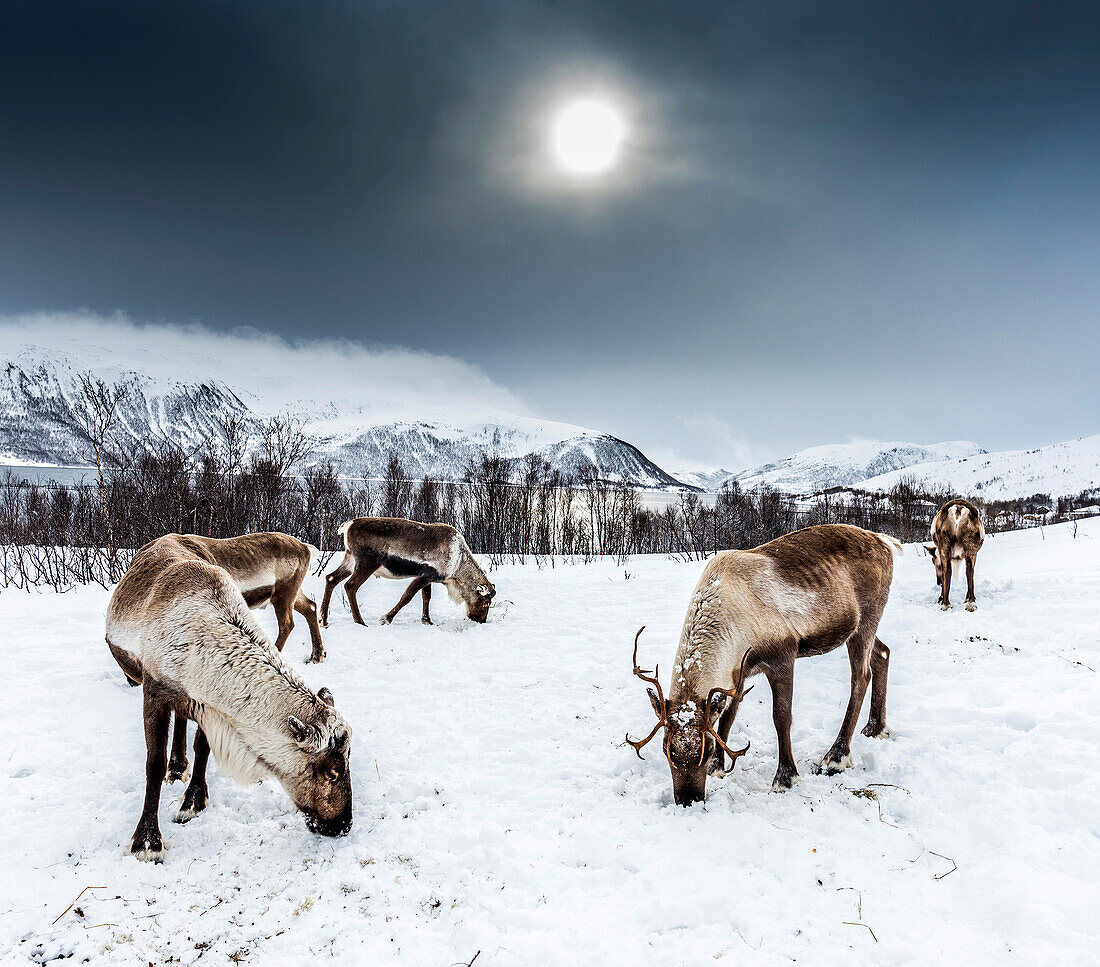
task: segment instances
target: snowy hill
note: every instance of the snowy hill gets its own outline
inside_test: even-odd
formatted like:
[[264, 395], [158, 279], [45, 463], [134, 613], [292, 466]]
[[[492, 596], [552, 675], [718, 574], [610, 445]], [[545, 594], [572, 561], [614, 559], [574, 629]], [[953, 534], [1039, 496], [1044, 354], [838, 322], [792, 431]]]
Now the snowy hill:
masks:
[[801, 451], [775, 462], [740, 472], [734, 476], [743, 489], [750, 489], [763, 483], [786, 492], [807, 493], [840, 486], [850, 486], [874, 476], [924, 463], [972, 456], [985, 452], [974, 442], [956, 441], [925, 445], [903, 442], [885, 442], [862, 441], [853, 443], [818, 446]]
[[930, 488], [956, 493], [976, 495], [986, 499], [1000, 499], [1030, 496], [1039, 492], [1054, 496], [1069, 495], [1100, 486], [1100, 434], [1029, 450], [1014, 450], [984, 453], [922, 463], [872, 477], [859, 483], [860, 489], [887, 490], [903, 477], [911, 477], [928, 484]]
[[74, 416], [82, 407], [78, 378], [84, 373], [127, 386], [130, 394], [120, 413], [119, 434], [135, 440], [163, 435], [190, 447], [219, 436], [222, 419], [236, 415], [254, 429], [267, 417], [286, 412], [301, 420], [319, 445], [312, 459], [331, 460], [346, 473], [374, 476], [382, 472], [390, 452], [397, 452], [411, 475], [459, 479], [468, 461], [488, 451], [516, 461], [533, 452], [564, 473], [591, 467], [604, 479], [626, 481], [645, 487], [674, 486], [676, 481], [632, 445], [607, 434], [502, 408], [522, 403], [457, 361], [400, 352], [359, 353], [358, 361], [340, 357], [338, 346], [331, 353], [272, 346], [249, 338], [205, 335], [191, 340], [183, 330], [158, 330], [154, 341], [134, 327], [120, 327], [119, 332], [32, 339], [7, 347], [0, 361], [0, 463], [83, 465], [89, 461], [90, 448]]

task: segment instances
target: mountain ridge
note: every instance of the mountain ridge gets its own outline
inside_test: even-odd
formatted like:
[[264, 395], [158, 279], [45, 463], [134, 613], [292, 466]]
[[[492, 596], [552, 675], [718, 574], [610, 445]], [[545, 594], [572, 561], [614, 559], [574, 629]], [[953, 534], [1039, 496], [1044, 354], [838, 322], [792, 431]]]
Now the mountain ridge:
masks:
[[124, 441], [160, 435], [190, 448], [222, 435], [222, 421], [230, 415], [242, 420], [248, 430], [257, 431], [263, 420], [289, 410], [317, 442], [311, 461], [332, 461], [343, 473], [380, 476], [391, 452], [397, 453], [411, 476], [459, 480], [468, 462], [489, 451], [516, 463], [531, 453], [543, 458], [555, 469], [572, 475], [588, 469], [603, 479], [648, 487], [675, 487], [681, 484], [627, 441], [583, 427], [506, 412], [492, 406], [425, 405], [426, 418], [406, 419], [402, 407], [386, 408], [385, 401], [369, 400], [360, 406], [322, 399], [276, 406], [210, 372], [192, 378], [171, 375], [172, 366], [159, 357], [152, 374], [139, 370], [140, 360], [121, 358], [99, 347], [72, 352], [27, 343], [3, 363], [0, 372], [0, 453], [8, 463], [87, 465], [91, 447], [76, 418], [83, 406], [78, 383], [82, 374], [126, 385], [128, 394], [118, 413], [117, 434]]

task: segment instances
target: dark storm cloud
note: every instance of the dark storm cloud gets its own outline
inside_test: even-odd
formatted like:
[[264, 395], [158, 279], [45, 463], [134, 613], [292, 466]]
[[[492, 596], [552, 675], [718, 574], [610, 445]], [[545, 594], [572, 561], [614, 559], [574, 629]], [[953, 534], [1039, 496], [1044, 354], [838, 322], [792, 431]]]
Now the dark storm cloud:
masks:
[[[290, 336], [335, 334], [457, 354], [529, 393], [544, 412], [720, 462], [736, 438], [772, 451], [856, 435], [973, 438], [992, 447], [1096, 430], [1097, 404], [1085, 387], [1099, 360], [1086, 335], [1094, 322], [1099, 98], [1097, 16], [1091, 4], [769, 3], [83, 3], [47, 1], [0, 6], [0, 310], [121, 309], [138, 319], [203, 319], [209, 326], [258, 325]], [[596, 85], [623, 93], [641, 137], [613, 189], [586, 192], [532, 188], [527, 170], [544, 162], [530, 131], [554, 94]], [[964, 419], [952, 390], [964, 380], [1000, 403], [989, 417]], [[938, 358], [938, 339], [966, 350]], [[1060, 412], [1056, 426], [1035, 413]]]

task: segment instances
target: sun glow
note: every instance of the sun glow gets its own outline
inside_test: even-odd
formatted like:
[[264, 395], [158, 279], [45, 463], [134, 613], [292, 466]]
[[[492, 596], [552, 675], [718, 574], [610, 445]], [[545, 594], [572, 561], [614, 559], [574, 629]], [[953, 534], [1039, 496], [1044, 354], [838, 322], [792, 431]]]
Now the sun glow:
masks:
[[599, 100], [587, 99], [573, 102], [562, 108], [554, 121], [552, 143], [555, 156], [559, 164], [569, 172], [582, 175], [595, 175], [606, 171], [613, 167], [619, 159], [621, 145], [627, 132], [623, 118], [608, 104]]

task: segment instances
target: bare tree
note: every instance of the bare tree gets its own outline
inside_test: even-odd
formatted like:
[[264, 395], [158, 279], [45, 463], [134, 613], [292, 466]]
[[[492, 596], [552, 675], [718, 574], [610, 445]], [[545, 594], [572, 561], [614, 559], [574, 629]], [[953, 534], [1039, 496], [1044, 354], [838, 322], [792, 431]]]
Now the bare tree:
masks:
[[116, 556], [115, 523], [108, 500], [105, 461], [109, 445], [113, 444], [112, 430], [116, 423], [120, 408], [130, 396], [130, 387], [126, 384], [109, 384], [87, 373], [79, 375], [79, 398], [81, 406], [73, 411], [74, 418], [79, 428], [92, 445], [97, 473], [98, 488], [101, 509], [107, 531], [107, 550], [110, 571], [108, 580], [115, 581], [122, 573], [116, 573], [115, 560]]
[[391, 452], [388, 459], [386, 470], [382, 485], [382, 515], [389, 517], [403, 517], [407, 516], [411, 494], [412, 484], [400, 459], [395, 452]]
[[259, 443], [261, 452], [277, 475], [284, 476], [316, 449], [316, 440], [305, 432], [302, 421], [288, 415], [271, 417], [262, 424]]

